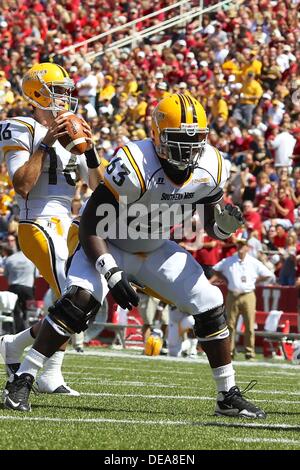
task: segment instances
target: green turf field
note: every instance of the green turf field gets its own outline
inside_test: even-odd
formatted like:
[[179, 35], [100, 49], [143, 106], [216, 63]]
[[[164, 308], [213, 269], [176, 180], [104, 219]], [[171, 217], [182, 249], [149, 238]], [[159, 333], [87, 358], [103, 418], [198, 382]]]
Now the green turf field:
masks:
[[[279, 363], [236, 363], [238, 385], [243, 389], [252, 378], [258, 381], [257, 386], [246, 395], [266, 410], [268, 414], [267, 420], [251, 420], [214, 417], [215, 391], [209, 368], [202, 357], [194, 361], [182, 359], [178, 360], [162, 357], [145, 359], [140, 352], [125, 352], [88, 349], [84, 355], [68, 354], [64, 364], [64, 375], [71, 386], [81, 392], [81, 397], [32, 395], [32, 412], [26, 414], [0, 409], [0, 449], [55, 449], [172, 450], [225, 449], [300, 449], [300, 367]], [[0, 372], [1, 383], [5, 380], [4, 371]]]

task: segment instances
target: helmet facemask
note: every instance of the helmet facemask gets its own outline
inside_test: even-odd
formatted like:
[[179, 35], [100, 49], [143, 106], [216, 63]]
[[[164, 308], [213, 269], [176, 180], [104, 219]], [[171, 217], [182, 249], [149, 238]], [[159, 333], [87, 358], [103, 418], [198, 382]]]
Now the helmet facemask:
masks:
[[[70, 86], [70, 85], [65, 83], [63, 84], [55, 82], [50, 83], [52, 84], [48, 84], [44, 85], [48, 88], [50, 94], [51, 100], [51, 108], [47, 108], [53, 111], [65, 110], [70, 111], [75, 113], [77, 108], [78, 102], [77, 98], [72, 97], [72, 92], [74, 89], [74, 85]], [[63, 93], [59, 93], [60, 89]]]
[[160, 157], [166, 159], [172, 165], [180, 170], [184, 170], [188, 168], [194, 169], [203, 153], [205, 149], [206, 141], [207, 143], [208, 128], [199, 128], [197, 124], [182, 124], [180, 129], [176, 128], [167, 128], [162, 131], [160, 135], [160, 145], [157, 151]]

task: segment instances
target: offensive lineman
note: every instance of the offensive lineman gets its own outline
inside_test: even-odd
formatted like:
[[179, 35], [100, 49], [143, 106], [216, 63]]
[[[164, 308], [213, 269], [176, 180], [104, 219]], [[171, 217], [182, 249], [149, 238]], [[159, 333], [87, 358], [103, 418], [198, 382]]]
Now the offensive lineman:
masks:
[[[97, 156], [92, 146], [91, 131], [87, 123], [83, 119], [83, 124], [89, 146], [86, 157], [74, 155], [61, 146], [57, 139], [65, 133], [65, 115], [58, 113], [63, 110], [76, 111], [77, 99], [71, 96], [74, 84], [63, 67], [53, 63], [43, 63], [34, 65], [25, 75], [22, 82], [23, 97], [34, 107], [33, 117], [18, 117], [5, 120], [1, 124], [0, 154], [6, 161], [10, 177], [17, 195], [17, 201], [20, 208], [19, 243], [23, 252], [35, 265], [53, 290], [56, 298], [60, 297], [65, 283], [65, 264], [68, 257], [67, 235], [71, 222], [71, 203], [75, 192], [76, 172], [78, 171], [85, 181], [89, 180], [90, 186], [94, 189], [101, 179], [101, 171]], [[0, 338], [0, 351], [4, 359], [8, 373], [14, 372], [18, 369], [24, 348], [32, 344], [39, 330], [40, 322], [32, 327], [16, 335], [6, 335]], [[46, 393], [64, 393], [74, 395], [79, 394], [66, 385], [61, 372], [61, 368], [65, 345], [46, 363], [38, 382], [39, 391]]]
[[[229, 338], [222, 293], [217, 287], [210, 284], [205, 276], [201, 267], [188, 252], [174, 242], [163, 238], [163, 234], [169, 229], [163, 216], [155, 234], [149, 229], [148, 211], [153, 218], [151, 210], [154, 204], [160, 204], [162, 214], [179, 202], [180, 208], [186, 203], [202, 203], [204, 207], [204, 229], [209, 235], [224, 240], [244, 222], [239, 209], [230, 205], [222, 209], [222, 189], [227, 178], [224, 162], [218, 150], [206, 143], [208, 131], [205, 111], [199, 102], [190, 96], [174, 94], [159, 102], [153, 113], [152, 120], [153, 139], [132, 142], [119, 150], [106, 169], [104, 183], [99, 185], [92, 195], [83, 213], [80, 224], [80, 236], [81, 248], [73, 257], [66, 284], [68, 288], [64, 295], [51, 307], [32, 349], [28, 353], [16, 374], [11, 379], [10, 393], [5, 399], [4, 406], [14, 410], [27, 411], [31, 409], [28, 401], [33, 382], [39, 369], [71, 334], [87, 329], [87, 323], [109, 291], [121, 307], [130, 309], [138, 304], [139, 298], [129, 281], [134, 282], [146, 291], [170, 304], [176, 305], [179, 310], [194, 317], [195, 323], [194, 329], [208, 358], [217, 389], [216, 414], [253, 418], [265, 418], [265, 412], [245, 399], [235, 383], [234, 372], [231, 362]], [[131, 225], [132, 214], [147, 208], [148, 212], [126, 239], [114, 233], [115, 229], [122, 231], [125, 224]], [[113, 227], [113, 216], [107, 221], [102, 215], [112, 210], [118, 216]], [[124, 222], [124, 195], [128, 205]], [[134, 237], [139, 230], [140, 238]], [[110, 236], [106, 232], [107, 224]]]

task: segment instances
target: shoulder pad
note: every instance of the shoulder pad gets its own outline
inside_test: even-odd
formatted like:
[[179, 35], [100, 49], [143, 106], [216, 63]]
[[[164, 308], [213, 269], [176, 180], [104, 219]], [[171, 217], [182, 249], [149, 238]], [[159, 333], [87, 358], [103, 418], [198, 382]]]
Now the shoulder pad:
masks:
[[146, 189], [143, 175], [136, 154], [136, 150], [132, 144], [126, 145], [119, 149], [115, 156], [111, 160], [106, 168], [104, 176], [104, 182], [105, 184], [118, 201], [122, 197], [127, 197], [127, 203], [135, 202], [143, 195]]

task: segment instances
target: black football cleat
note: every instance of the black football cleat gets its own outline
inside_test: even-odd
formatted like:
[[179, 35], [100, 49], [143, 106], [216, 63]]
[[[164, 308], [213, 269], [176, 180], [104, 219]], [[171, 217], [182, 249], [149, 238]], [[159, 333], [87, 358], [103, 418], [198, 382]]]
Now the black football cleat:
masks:
[[29, 402], [29, 398], [30, 392], [32, 388], [34, 380], [33, 376], [29, 374], [24, 373], [19, 376], [15, 374], [9, 381], [8, 394], [4, 398], [4, 407], [12, 410], [26, 412], [31, 411], [31, 406]]
[[254, 381], [248, 385], [244, 391], [240, 391], [240, 389], [236, 386], [232, 387], [228, 392], [219, 392], [217, 398], [217, 402], [215, 411], [215, 415], [233, 417], [237, 417], [255, 419], [266, 419], [266, 413], [255, 405], [244, 398], [243, 394], [251, 389], [258, 382]]
[[[15, 374], [19, 368], [20, 367], [20, 363], [7, 364], [6, 351], [6, 339], [8, 338], [8, 334], [0, 337], [0, 354], [4, 363], [6, 373], [7, 377], [11, 377], [10, 376]], [[8, 394], [9, 388], [9, 382], [8, 380], [3, 391], [2, 392], [2, 400]]]

